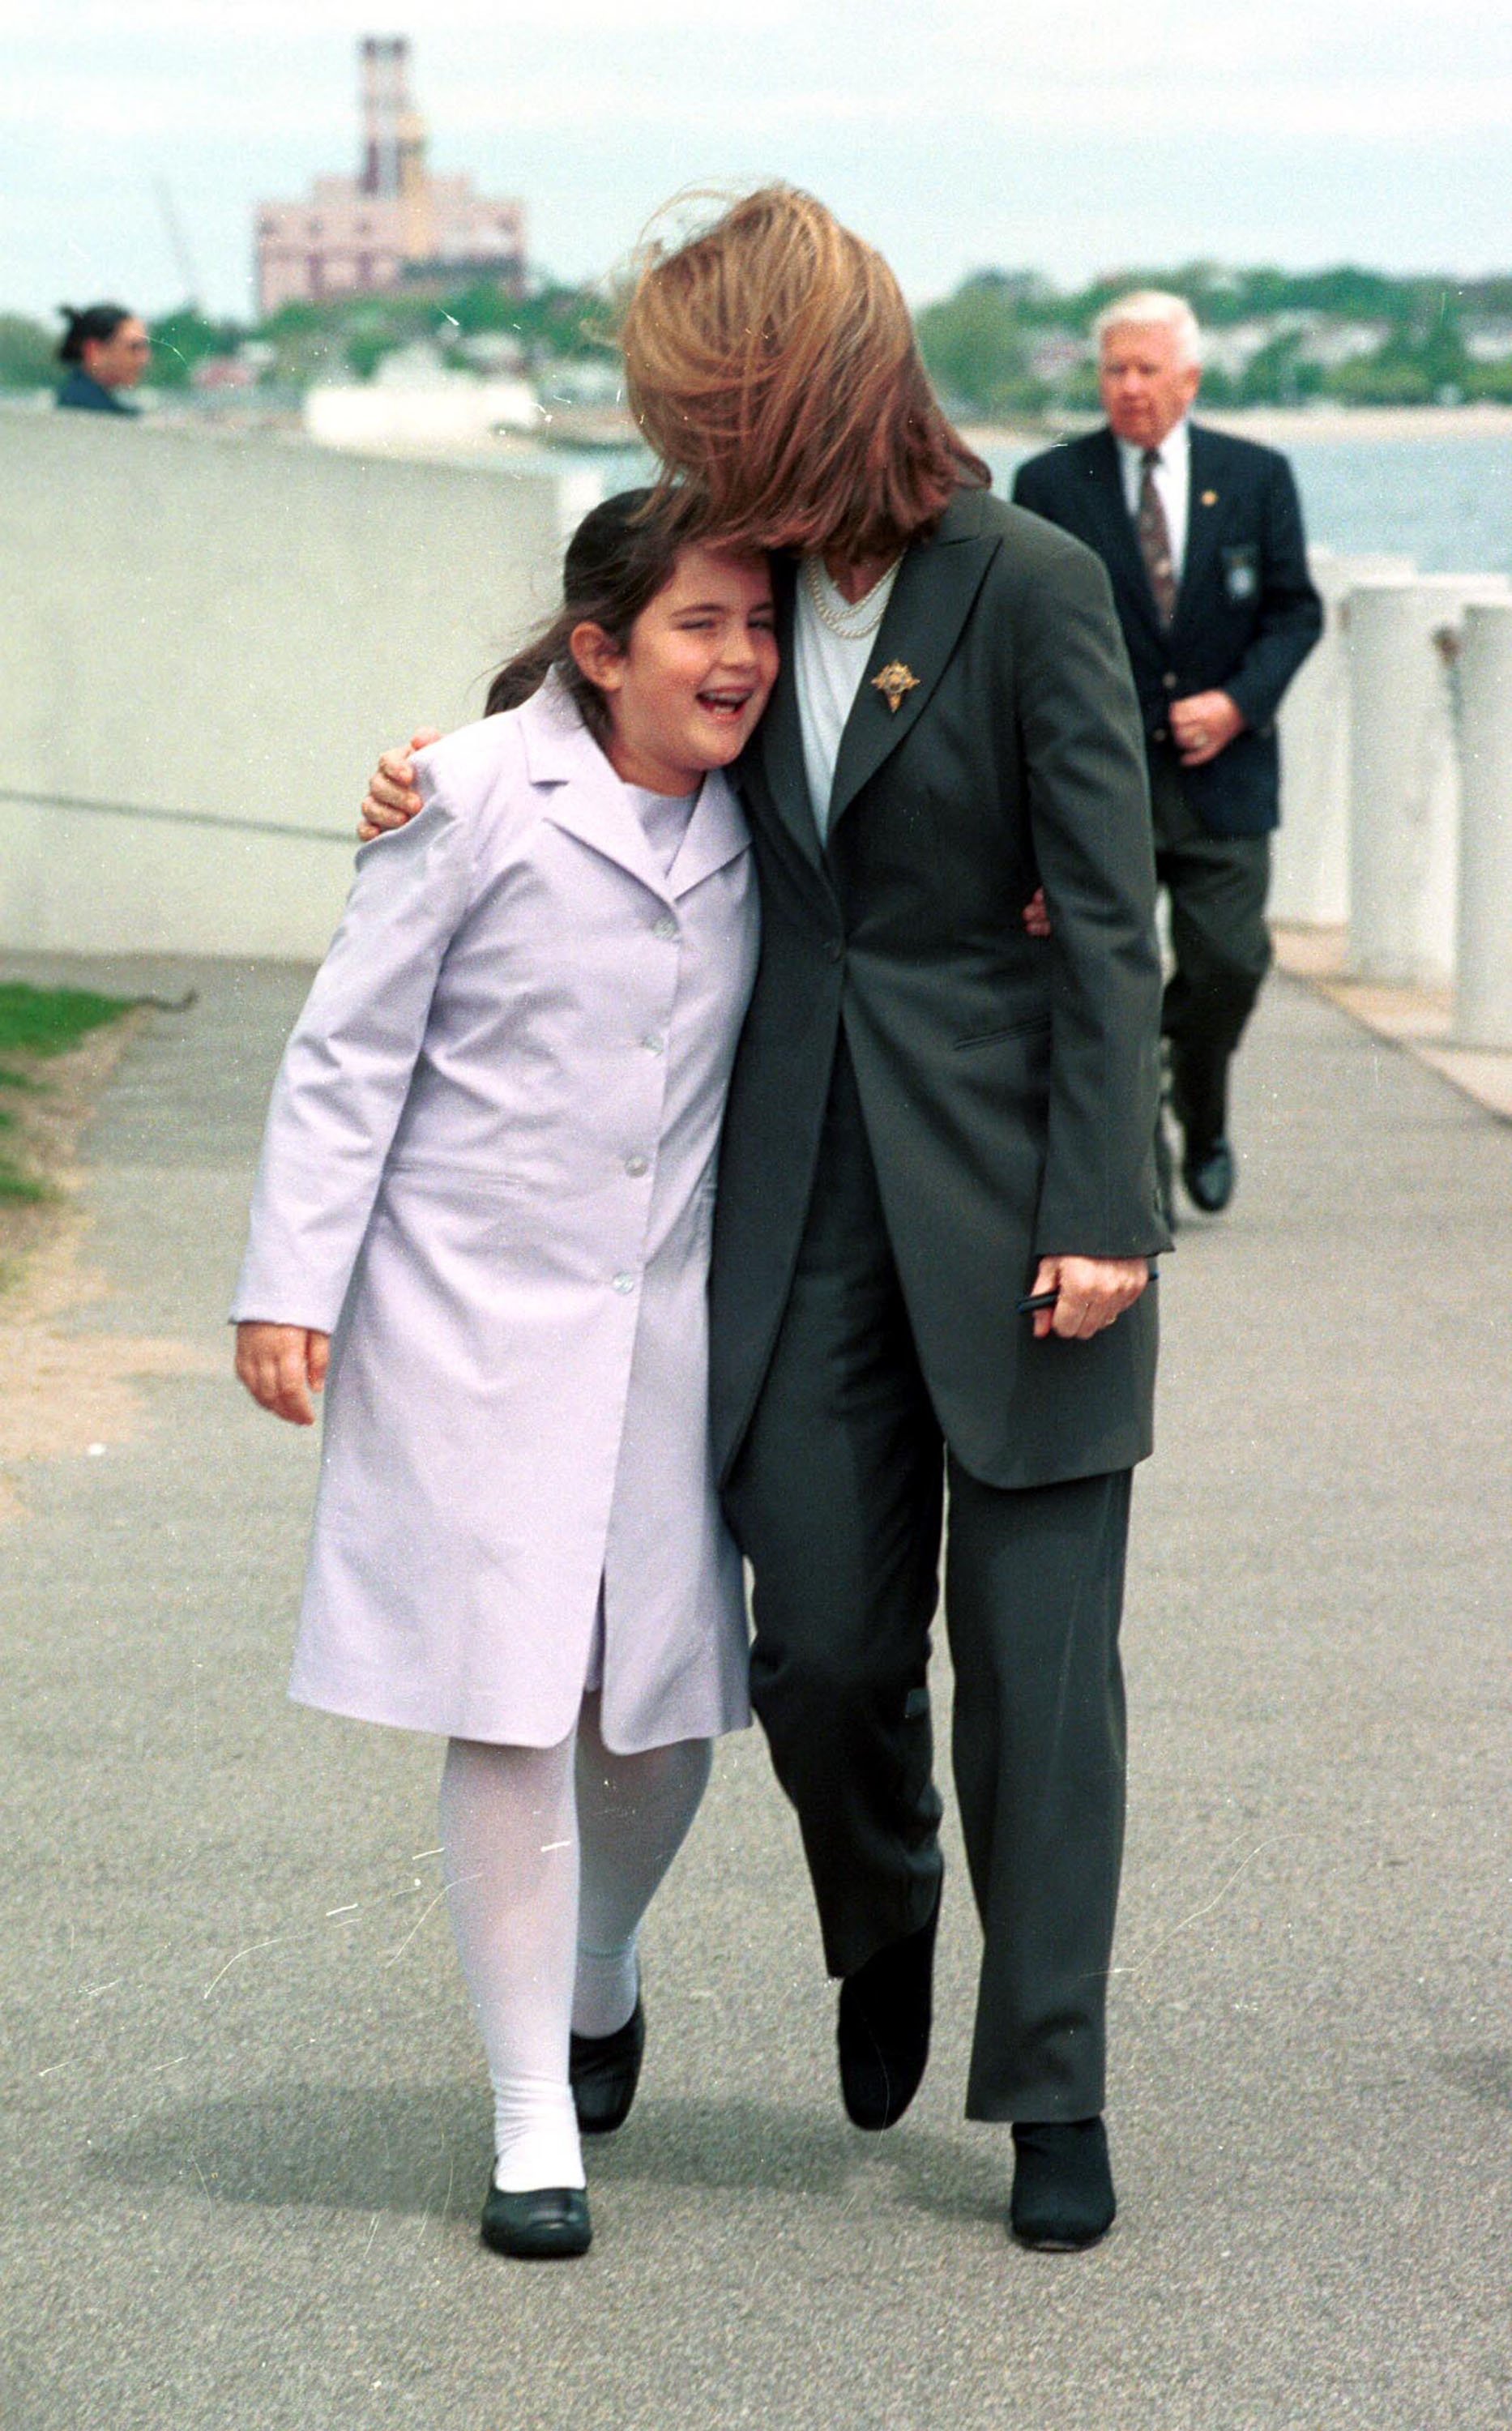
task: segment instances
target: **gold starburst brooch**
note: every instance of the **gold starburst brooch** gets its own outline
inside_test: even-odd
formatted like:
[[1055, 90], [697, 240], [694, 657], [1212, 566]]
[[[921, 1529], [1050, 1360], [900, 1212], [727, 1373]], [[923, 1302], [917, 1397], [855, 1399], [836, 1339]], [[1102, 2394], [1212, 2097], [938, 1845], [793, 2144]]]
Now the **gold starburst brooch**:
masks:
[[908, 692], [917, 687], [919, 680], [903, 662], [896, 661], [886, 665], [872, 680], [872, 684], [884, 697], [891, 713], [896, 714]]

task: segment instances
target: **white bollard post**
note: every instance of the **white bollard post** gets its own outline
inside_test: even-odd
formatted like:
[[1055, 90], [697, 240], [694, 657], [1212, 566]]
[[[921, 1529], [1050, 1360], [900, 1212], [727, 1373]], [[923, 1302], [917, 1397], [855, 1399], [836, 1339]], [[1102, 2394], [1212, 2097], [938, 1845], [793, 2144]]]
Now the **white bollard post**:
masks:
[[1425, 596], [1407, 579], [1384, 578], [1353, 587], [1347, 601], [1350, 719], [1350, 971], [1354, 977], [1400, 984], [1412, 978], [1413, 900], [1426, 872], [1426, 825], [1416, 813], [1425, 791], [1421, 744], [1432, 714], [1434, 675]]
[[1433, 987], [1451, 980], [1454, 949], [1459, 803], [1452, 674], [1466, 610], [1471, 601], [1507, 595], [1505, 577], [1434, 575], [1367, 582], [1352, 591], [1348, 603], [1351, 736], [1350, 975], [1384, 985]]
[[1282, 824], [1274, 838], [1268, 914], [1276, 922], [1312, 928], [1340, 928], [1349, 918], [1350, 756], [1349, 683], [1343, 609], [1348, 592], [1359, 582], [1384, 576], [1408, 578], [1416, 571], [1411, 558], [1385, 554], [1342, 556], [1321, 547], [1309, 552], [1310, 569], [1324, 604], [1324, 631], [1285, 695], [1279, 716], [1282, 772]]
[[1463, 1044], [1512, 1050], [1512, 601], [1473, 604], [1467, 612], [1460, 672], [1463, 803], [1457, 941], [1456, 1036]]

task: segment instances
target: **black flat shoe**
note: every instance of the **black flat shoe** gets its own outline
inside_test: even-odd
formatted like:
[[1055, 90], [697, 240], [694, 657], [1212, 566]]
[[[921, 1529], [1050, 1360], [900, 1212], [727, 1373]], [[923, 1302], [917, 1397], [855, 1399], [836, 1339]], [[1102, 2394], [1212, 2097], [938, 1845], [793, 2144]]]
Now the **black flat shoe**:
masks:
[[890, 2128], [904, 2115], [923, 2077], [929, 2052], [932, 2004], [932, 1964], [940, 1904], [938, 1895], [932, 1915], [924, 1926], [884, 1948], [841, 1983], [837, 2015], [837, 2041], [842, 2094], [848, 2115], [856, 2126], [874, 2133]]
[[495, 2252], [512, 2258], [536, 2259], [573, 2258], [588, 2251], [592, 2231], [585, 2190], [573, 2188], [548, 2188], [508, 2193], [491, 2183], [482, 2213], [480, 2234], [482, 2241]]
[[608, 2134], [619, 2128], [629, 2114], [637, 2088], [645, 2045], [644, 2005], [638, 1995], [634, 2010], [626, 2024], [607, 2037], [592, 2037], [571, 2034], [569, 2041], [569, 2077], [580, 2130], [584, 2134]]
[[1105, 2128], [1100, 2117], [1067, 2122], [1014, 2123], [1016, 2160], [1009, 2224], [1014, 2238], [1029, 2248], [1045, 2251], [1080, 2251], [1099, 2241], [1112, 2225], [1117, 2208]]
[[1182, 1180], [1187, 1195], [1201, 1212], [1212, 1215], [1222, 1212], [1232, 1199], [1236, 1178], [1236, 1162], [1231, 1143], [1221, 1135], [1210, 1143], [1194, 1148], [1188, 1143], [1182, 1164]]

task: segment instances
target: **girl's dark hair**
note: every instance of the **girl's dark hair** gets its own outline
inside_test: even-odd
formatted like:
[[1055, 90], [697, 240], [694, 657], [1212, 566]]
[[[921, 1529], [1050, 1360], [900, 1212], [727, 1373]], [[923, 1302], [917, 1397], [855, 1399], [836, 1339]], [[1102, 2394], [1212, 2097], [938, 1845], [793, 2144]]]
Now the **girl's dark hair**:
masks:
[[573, 629], [586, 621], [597, 625], [623, 650], [639, 615], [671, 578], [681, 540], [670, 504], [647, 487], [614, 495], [595, 507], [578, 527], [564, 553], [563, 606], [553, 619], [495, 675], [486, 696], [487, 714], [514, 708], [531, 696], [555, 668], [596, 740], [606, 745], [612, 728], [606, 695], [580, 670], [568, 645]]
[[98, 303], [81, 310], [66, 306], [59, 307], [67, 326], [57, 351], [59, 360], [65, 363], [82, 363], [85, 342], [109, 342], [131, 314], [128, 309], [113, 303]]

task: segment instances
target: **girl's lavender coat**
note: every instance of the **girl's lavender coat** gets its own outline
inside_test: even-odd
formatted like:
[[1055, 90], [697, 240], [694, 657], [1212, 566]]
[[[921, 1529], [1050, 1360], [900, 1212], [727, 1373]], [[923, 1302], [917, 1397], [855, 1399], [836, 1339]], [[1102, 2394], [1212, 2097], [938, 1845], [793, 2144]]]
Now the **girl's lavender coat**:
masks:
[[288, 1048], [273, 1097], [234, 1315], [334, 1332], [319, 1493], [291, 1693], [305, 1702], [376, 1721], [487, 1740], [549, 1746], [573, 1729], [588, 1667], [601, 1578], [605, 1590], [603, 1718], [608, 1743], [623, 1752], [741, 1727], [748, 1718], [741, 1570], [714, 1493], [708, 1449], [706, 1284], [719, 1127], [734, 1048], [755, 970], [758, 915], [747, 827], [728, 782], [710, 775], [669, 875], [663, 876], [622, 785], [555, 681], [519, 711], [462, 729], [417, 761], [425, 809], [405, 830], [363, 847], [346, 913]]

